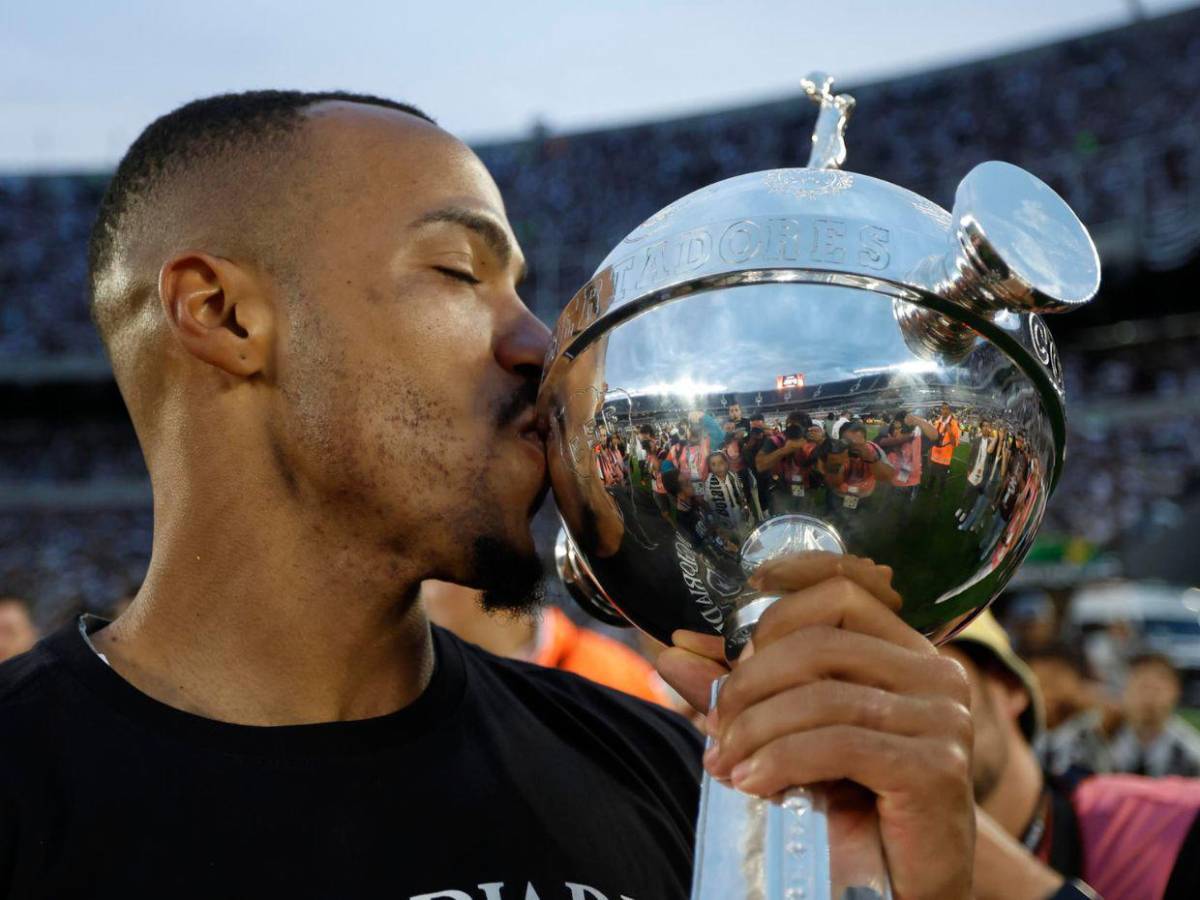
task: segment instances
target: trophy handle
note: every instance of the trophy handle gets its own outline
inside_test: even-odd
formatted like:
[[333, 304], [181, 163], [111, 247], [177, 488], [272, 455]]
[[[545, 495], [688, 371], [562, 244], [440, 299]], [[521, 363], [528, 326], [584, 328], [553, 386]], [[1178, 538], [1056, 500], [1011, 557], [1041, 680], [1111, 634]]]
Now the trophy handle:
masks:
[[[891, 900], [892, 893], [873, 803], [852, 785], [821, 785], [788, 789], [781, 797], [768, 800], [745, 794], [705, 773], [702, 782], [691, 895], [692, 900]], [[714, 704], [724, 677], [713, 682], [711, 698]], [[836, 832], [831, 855], [830, 824]]]

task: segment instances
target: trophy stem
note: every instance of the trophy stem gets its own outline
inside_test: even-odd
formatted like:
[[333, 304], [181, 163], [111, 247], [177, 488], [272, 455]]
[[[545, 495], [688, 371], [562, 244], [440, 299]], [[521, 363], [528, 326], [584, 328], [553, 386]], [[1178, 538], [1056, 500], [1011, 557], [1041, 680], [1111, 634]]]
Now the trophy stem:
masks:
[[[750, 796], [704, 773], [697, 829], [691, 898], [697, 900], [891, 900], [892, 896], [877, 827], [863, 827], [863, 809], [846, 809], [854, 839], [850, 846], [838, 846], [831, 860], [829, 786], [791, 788], [780, 797], [769, 800]], [[724, 678], [713, 682], [711, 698], [714, 704]], [[841, 812], [833, 803], [835, 818]]]

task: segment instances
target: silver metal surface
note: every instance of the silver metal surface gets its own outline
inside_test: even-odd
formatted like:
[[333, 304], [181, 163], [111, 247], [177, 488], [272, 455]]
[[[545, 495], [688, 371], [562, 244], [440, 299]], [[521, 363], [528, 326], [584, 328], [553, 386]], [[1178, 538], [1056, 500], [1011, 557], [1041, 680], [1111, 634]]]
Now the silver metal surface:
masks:
[[[842, 135], [852, 100], [832, 94], [829, 78], [814, 74], [805, 88], [821, 105], [810, 166], [739, 175], [687, 195], [646, 220], [612, 251], [559, 317], [546, 362], [538, 409], [547, 425], [548, 466], [557, 504], [583, 564], [607, 603], [661, 642], [679, 628], [722, 635], [732, 658], [771, 600], [750, 587], [746, 565], [795, 549], [789, 536], [808, 520], [848, 552], [892, 566], [905, 620], [935, 642], [947, 637], [996, 597], [1029, 548], [1064, 460], [1065, 420], [1062, 372], [1054, 342], [1038, 312], [1066, 311], [1090, 300], [1099, 286], [1099, 266], [1092, 240], [1061, 198], [1030, 174], [1005, 163], [983, 163], [963, 178], [952, 212], [894, 184], [836, 168], [846, 153]], [[623, 474], [599, 464], [604, 445], [614, 435], [630, 447], [644, 440], [650, 458]], [[840, 436], [808, 425], [853, 422]]]

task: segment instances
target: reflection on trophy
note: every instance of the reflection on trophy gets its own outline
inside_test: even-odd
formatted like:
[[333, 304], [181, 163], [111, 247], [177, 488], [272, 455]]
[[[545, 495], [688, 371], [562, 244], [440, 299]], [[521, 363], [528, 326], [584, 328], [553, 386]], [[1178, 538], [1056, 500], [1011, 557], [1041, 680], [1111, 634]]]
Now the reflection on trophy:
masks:
[[[820, 108], [808, 166], [741, 175], [695, 191], [650, 217], [619, 244], [564, 310], [554, 333], [539, 404], [550, 425], [548, 456], [553, 489], [566, 528], [558, 567], [585, 608], [610, 620], [615, 612], [664, 643], [677, 628], [721, 635], [733, 660], [774, 598], [750, 588], [748, 577], [763, 561], [819, 549], [863, 556], [893, 567], [906, 621], [935, 642], [949, 637], [996, 596], [1027, 552], [1063, 463], [1065, 426], [1062, 376], [1054, 343], [1038, 314], [1069, 310], [1090, 300], [1100, 284], [1097, 253], [1083, 226], [1057, 194], [1025, 171], [999, 161], [978, 165], [961, 181], [951, 213], [902, 187], [839, 169], [852, 98], [831, 93], [832, 79], [814, 74], [804, 88]], [[799, 789], [771, 804], [705, 780], [697, 848], [695, 898], [807, 898], [890, 895], [879, 847], [839, 849], [837, 806], [820, 791]], [[597, 449], [612, 434], [649, 447], [644, 478], [608, 479]], [[731, 405], [756, 416], [751, 426], [727, 418]]]

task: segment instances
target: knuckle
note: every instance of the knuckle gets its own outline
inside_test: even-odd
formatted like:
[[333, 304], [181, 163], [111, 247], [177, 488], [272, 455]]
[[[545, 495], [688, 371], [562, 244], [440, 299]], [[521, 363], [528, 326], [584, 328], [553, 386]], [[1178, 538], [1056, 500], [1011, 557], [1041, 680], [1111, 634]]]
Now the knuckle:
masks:
[[872, 731], [889, 732], [895, 723], [897, 712], [897, 700], [891, 693], [875, 688], [869, 688], [854, 693], [857, 695], [851, 700], [855, 707], [857, 724]]
[[969, 750], [958, 742], [945, 740], [935, 742], [928, 752], [928, 771], [940, 782], [954, 785], [958, 785], [971, 780], [971, 762]]
[[861, 589], [858, 584], [846, 575], [842, 574], [830, 579], [830, 590], [832, 597], [841, 608], [845, 609], [855, 604], [860, 598]]
[[948, 734], [956, 744], [968, 748], [972, 746], [974, 733], [973, 720], [969, 707], [964, 703], [956, 701], [946, 701], [944, 709], [939, 710], [939, 720], [944, 722]]
[[937, 680], [940, 688], [950, 697], [964, 705], [969, 706], [970, 696], [970, 686], [967, 673], [963, 666], [956, 660], [948, 656], [938, 654], [931, 658]]

